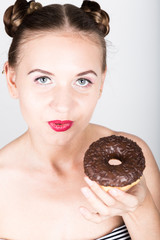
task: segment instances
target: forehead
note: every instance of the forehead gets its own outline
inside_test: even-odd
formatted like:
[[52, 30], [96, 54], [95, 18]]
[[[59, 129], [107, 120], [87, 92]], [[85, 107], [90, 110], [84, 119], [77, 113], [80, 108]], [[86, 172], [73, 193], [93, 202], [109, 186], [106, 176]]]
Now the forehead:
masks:
[[98, 40], [94, 37], [90, 35], [90, 36], [83, 34], [71, 32], [53, 32], [39, 33], [32, 36], [26, 38], [24, 42], [22, 42], [19, 54], [20, 60], [20, 66], [24, 61], [24, 64], [33, 65], [48, 65], [60, 65], [64, 67], [70, 64], [84, 67], [87, 63], [88, 67], [91, 67], [101, 65], [102, 61], [102, 49]]

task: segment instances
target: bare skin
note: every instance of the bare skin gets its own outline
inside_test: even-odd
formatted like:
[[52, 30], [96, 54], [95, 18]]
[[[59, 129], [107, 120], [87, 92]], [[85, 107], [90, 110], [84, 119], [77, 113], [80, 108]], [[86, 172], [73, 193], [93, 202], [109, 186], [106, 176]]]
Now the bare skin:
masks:
[[[115, 132], [104, 127], [88, 123], [91, 117], [102, 90], [105, 74], [102, 70], [102, 53], [99, 46], [86, 37], [68, 33], [59, 32], [55, 33], [47, 33], [27, 42], [22, 46], [19, 64], [14, 68], [5, 63], [5, 71], [9, 90], [12, 96], [19, 99], [23, 116], [28, 125], [28, 131], [16, 140], [9, 144], [0, 151], [0, 238], [6, 238], [14, 240], [50, 240], [54, 239], [63, 240], [88, 240], [95, 239], [109, 233], [116, 227], [120, 226], [124, 221], [133, 240], [153, 240], [158, 239], [159, 231], [159, 194], [158, 190], [159, 184], [159, 172], [155, 161], [148, 147], [141, 139], [128, 134]], [[90, 144], [101, 137], [112, 135], [123, 135], [137, 142], [141, 147], [146, 158], [146, 168], [142, 180], [128, 192], [116, 191], [104, 192], [96, 183], [84, 180], [83, 161], [84, 153]], [[73, 120], [74, 124], [70, 129], [62, 133], [52, 131], [47, 122], [54, 119]], [[147, 223], [148, 232], [145, 231]], [[85, 79], [82, 83], [79, 79]]]
[[92, 141], [97, 139], [97, 133], [99, 137], [111, 134], [112, 132], [106, 129], [92, 125], [85, 131], [91, 132], [92, 127], [94, 130], [94, 136], [93, 134], [86, 140], [85, 144], [81, 143], [82, 145], [81, 154], [78, 153], [79, 157], [74, 163], [69, 165], [64, 163], [63, 165], [57, 167], [53, 166], [49, 169], [44, 169], [43, 166], [34, 166], [26, 155], [26, 152], [30, 152], [26, 147], [26, 142], [27, 134], [26, 134], [2, 150], [0, 156], [1, 161], [0, 176], [2, 186], [0, 192], [1, 223], [0, 228], [1, 237], [5, 237], [11, 239], [40, 239], [93, 239], [103, 235], [110, 231], [115, 227], [121, 225], [122, 221], [120, 217], [116, 217], [110, 220], [108, 225], [108, 220], [104, 221], [97, 228], [97, 224], [88, 221], [83, 218], [79, 210], [80, 206], [90, 207], [80, 190], [85, 185], [83, 169], [83, 155], [87, 147]]
[[[83, 165], [83, 154], [90, 143], [101, 137], [113, 134], [120, 134], [99, 126], [93, 125], [89, 125], [86, 130], [89, 137], [86, 139], [85, 144], [82, 143], [81, 153], [74, 163], [69, 165], [64, 163], [63, 165], [57, 167], [53, 166], [49, 169], [33, 164], [32, 159], [28, 159], [29, 156], [25, 154], [30, 151], [26, 147], [27, 133], [0, 151], [0, 157], [1, 161], [0, 168], [0, 223], [0, 236], [10, 239], [16, 240], [25, 239], [23, 240], [34, 239], [60, 239], [64, 240], [71, 239], [75, 240], [82, 239], [95, 239], [108, 233], [113, 229], [123, 223], [122, 217], [108, 217], [101, 222], [95, 221], [88, 221], [84, 219], [80, 213], [80, 207], [88, 208], [92, 212], [97, 212], [87, 201], [83, 196], [81, 192], [81, 188], [87, 185], [84, 180]], [[158, 178], [158, 173], [154, 160], [151, 164], [155, 172], [155, 177], [149, 180], [149, 185], [155, 184]], [[157, 187], [156, 185], [151, 190], [158, 204], [158, 196], [156, 193]], [[147, 180], [147, 168], [145, 174]]]

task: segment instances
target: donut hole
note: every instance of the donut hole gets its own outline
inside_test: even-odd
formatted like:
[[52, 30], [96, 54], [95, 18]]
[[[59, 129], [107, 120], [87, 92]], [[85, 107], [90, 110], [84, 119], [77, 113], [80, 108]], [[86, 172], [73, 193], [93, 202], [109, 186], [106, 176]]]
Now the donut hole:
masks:
[[121, 160], [117, 159], [111, 159], [107, 162], [111, 165], [118, 165], [122, 164]]

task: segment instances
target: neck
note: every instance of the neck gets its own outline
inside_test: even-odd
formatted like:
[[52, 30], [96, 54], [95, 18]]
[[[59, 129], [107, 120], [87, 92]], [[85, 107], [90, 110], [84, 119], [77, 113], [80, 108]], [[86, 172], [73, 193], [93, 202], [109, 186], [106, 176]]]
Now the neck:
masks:
[[28, 160], [30, 155], [31, 156], [33, 156], [30, 161], [30, 164], [33, 164], [36, 169], [37, 166], [37, 169], [50, 170], [56, 169], [56, 171], [64, 171], [76, 167], [81, 161], [82, 163], [86, 143], [87, 139], [86, 129], [72, 140], [64, 144], [50, 144], [46, 143], [43, 139], [38, 136], [33, 135], [30, 131], [26, 132], [25, 137], [25, 142], [27, 143], [28, 147], [28, 155]]

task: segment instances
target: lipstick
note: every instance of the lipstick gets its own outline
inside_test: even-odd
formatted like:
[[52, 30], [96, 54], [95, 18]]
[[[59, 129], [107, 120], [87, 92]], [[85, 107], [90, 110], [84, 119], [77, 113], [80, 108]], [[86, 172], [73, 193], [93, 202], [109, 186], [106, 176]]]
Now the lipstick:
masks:
[[62, 121], [60, 120], [56, 120], [52, 121], [49, 121], [48, 123], [51, 128], [55, 131], [58, 132], [62, 132], [66, 131], [72, 127], [73, 123], [73, 121], [67, 120]]

